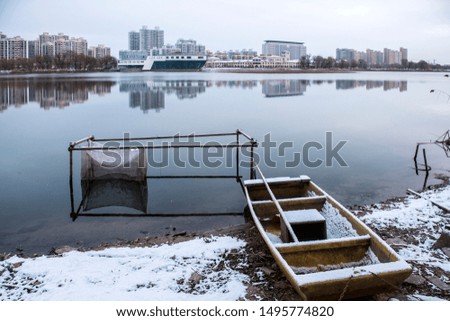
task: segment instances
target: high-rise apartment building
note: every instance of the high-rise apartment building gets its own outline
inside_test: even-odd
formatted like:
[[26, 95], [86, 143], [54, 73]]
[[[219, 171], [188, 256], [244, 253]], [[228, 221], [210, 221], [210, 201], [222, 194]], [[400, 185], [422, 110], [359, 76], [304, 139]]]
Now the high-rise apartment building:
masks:
[[187, 40], [183, 39], [180, 39], [176, 42], [175, 47], [180, 53], [185, 54], [205, 54], [206, 49], [205, 46], [199, 44], [198, 45], [196, 41], [191, 39]]
[[32, 59], [35, 58], [38, 54], [39, 43], [38, 40], [32, 40], [28, 41], [28, 58]]
[[262, 54], [267, 55], [282, 56], [283, 53], [289, 52], [291, 60], [299, 60], [306, 55], [306, 47], [303, 42], [280, 41], [276, 40], [266, 40], [262, 47]]
[[130, 31], [128, 35], [128, 50], [140, 50], [140, 33], [135, 31]]
[[18, 36], [11, 38], [7, 38], [6, 35], [0, 34], [0, 59], [12, 59], [27, 58], [27, 41]]
[[[0, 32], [0, 59], [7, 59], [28, 58], [32, 59], [38, 56], [48, 56], [53, 57], [57, 55], [63, 55], [69, 53], [73, 53], [81, 55], [88, 55], [88, 43], [84, 38], [80, 37], [77, 38], [73, 37], [69, 38], [69, 36], [62, 33], [56, 35], [52, 35], [47, 32], [42, 33], [36, 40], [27, 41], [18, 36], [10, 38]], [[93, 55], [100, 57], [110, 56], [111, 52], [110, 48], [100, 44], [98, 47], [94, 47], [95, 51]]]
[[90, 47], [88, 50], [88, 55], [95, 58], [104, 58], [110, 56], [111, 56], [111, 49], [102, 44], [99, 45], [95, 47]]
[[352, 49], [342, 48], [337, 48], [336, 51], [336, 61], [344, 61], [351, 62], [352, 60], [356, 60], [356, 50]]
[[162, 48], [164, 44], [164, 31], [159, 29], [159, 27], [155, 27], [155, 29], [148, 29], [148, 27], [147, 26], [143, 26], [139, 31], [140, 35], [140, 41], [139, 50], [143, 50], [150, 51], [151, 49], [158, 48]]
[[69, 36], [62, 33], [60, 33], [57, 35], [51, 35], [47, 32], [42, 33], [44, 34], [39, 35], [36, 46], [35, 51], [35, 55], [49, 56], [62, 55], [67, 53], [72, 52], [76, 54], [87, 55], [88, 53], [88, 44], [86, 40], [82, 37], [76, 38], [75, 37], [69, 38]]
[[383, 65], [384, 61], [384, 56], [383, 52], [370, 49], [368, 49], [366, 51], [366, 55], [367, 59], [366, 61], [369, 66], [379, 65]]
[[366, 52], [359, 52], [353, 49], [336, 49], [336, 60], [339, 61], [345, 60], [346, 61], [356, 60], [357, 61], [361, 60], [366, 61], [368, 66], [376, 66], [388, 65], [401, 64], [405, 61], [407, 61], [407, 55], [408, 57], [407, 49], [401, 47], [399, 51], [386, 48], [382, 51], [378, 51], [370, 49], [366, 49]]
[[408, 50], [406, 48], [400, 47], [400, 62], [402, 63], [403, 61], [407, 61], [408, 59]]
[[2, 33], [0, 33], [0, 59], [7, 59], [7, 40], [6, 42], [7, 36]]
[[70, 46], [70, 51], [76, 54], [85, 55], [87, 55], [88, 51], [88, 45], [87, 41], [83, 38], [79, 37], [81, 38], [72, 38], [69, 40]]
[[53, 57], [55, 54], [55, 43], [53, 42], [48, 42], [41, 44], [39, 46], [39, 55], [42, 56], [49, 56]]

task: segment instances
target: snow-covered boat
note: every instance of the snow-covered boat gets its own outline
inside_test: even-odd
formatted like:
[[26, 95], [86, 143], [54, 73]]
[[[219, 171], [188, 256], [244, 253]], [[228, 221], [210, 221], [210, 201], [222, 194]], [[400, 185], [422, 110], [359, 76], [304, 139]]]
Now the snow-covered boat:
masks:
[[244, 180], [244, 189], [251, 214], [260, 233], [277, 263], [295, 289], [304, 300], [337, 300], [368, 296], [395, 289], [413, 272], [409, 265], [397, 254], [375, 233], [348, 210], [315, 184], [306, 176], [265, 179], [260, 171], [262, 179]]

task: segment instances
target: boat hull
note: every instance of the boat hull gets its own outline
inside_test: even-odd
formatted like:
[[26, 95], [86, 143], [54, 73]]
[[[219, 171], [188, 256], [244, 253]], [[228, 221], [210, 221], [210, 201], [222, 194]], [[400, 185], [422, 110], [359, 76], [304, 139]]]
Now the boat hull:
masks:
[[159, 61], [155, 61], [152, 66], [153, 67], [149, 70], [152, 71], [198, 71], [205, 65], [206, 61], [163, 61], [165, 62]]
[[[400, 257], [375, 233], [350, 212], [306, 177], [294, 178], [267, 180], [267, 184], [282, 209], [281, 215], [262, 180], [250, 180], [244, 182], [244, 190], [252, 217], [261, 235], [278, 265], [303, 300], [338, 300], [369, 296], [396, 289], [412, 272], [410, 266]], [[283, 239], [283, 222], [288, 212], [315, 209], [326, 215], [328, 238], [305, 241], [288, 238]], [[334, 224], [346, 232], [334, 231], [330, 226]], [[337, 214], [332, 217], [328, 212]]]
[[206, 60], [202, 57], [198, 56], [149, 56], [144, 63], [142, 70], [145, 71], [168, 71], [172, 72], [187, 71], [198, 71], [206, 64]]
[[207, 60], [202, 56], [172, 56], [148, 56], [146, 60], [140, 61], [121, 61], [118, 66], [121, 71], [145, 71], [168, 72], [185, 72], [200, 71], [206, 63]]

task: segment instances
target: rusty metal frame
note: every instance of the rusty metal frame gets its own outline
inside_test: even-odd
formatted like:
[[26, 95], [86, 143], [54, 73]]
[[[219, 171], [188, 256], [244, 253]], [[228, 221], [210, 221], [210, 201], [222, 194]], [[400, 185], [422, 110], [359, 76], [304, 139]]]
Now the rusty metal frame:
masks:
[[[136, 214], [114, 213], [82, 213], [81, 210], [86, 195], [83, 195], [77, 210], [75, 210], [75, 203], [73, 183], [73, 151], [96, 150], [113, 150], [142, 149], [186, 149], [225, 148], [236, 148], [236, 175], [182, 175], [146, 176], [146, 179], [236, 179], [243, 190], [242, 176], [239, 170], [239, 156], [242, 149], [250, 147], [250, 178], [255, 178], [254, 148], [258, 146], [257, 141], [238, 128], [235, 132], [223, 133], [201, 134], [164, 136], [109, 138], [96, 138], [92, 135], [70, 143], [68, 148], [70, 161], [69, 162], [69, 182], [71, 209], [70, 216], [74, 221], [78, 216], [101, 217], [123, 216], [130, 217], [165, 217], [188, 216], [199, 216], [242, 215], [242, 213], [202, 213], [184, 214], [150, 213]], [[83, 143], [92, 142], [108, 142], [131, 141], [154, 141], [179, 138], [193, 138], [222, 137], [224, 136], [236, 136], [236, 142], [229, 144], [216, 144], [202, 145], [182, 144], [135, 146], [98, 147], [82, 146]], [[247, 140], [243, 143], [240, 142], [240, 135]]]

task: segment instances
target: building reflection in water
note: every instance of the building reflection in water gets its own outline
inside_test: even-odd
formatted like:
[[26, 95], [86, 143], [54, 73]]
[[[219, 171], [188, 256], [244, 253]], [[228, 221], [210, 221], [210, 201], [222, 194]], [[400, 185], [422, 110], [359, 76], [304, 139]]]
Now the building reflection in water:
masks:
[[212, 83], [206, 81], [176, 80], [171, 81], [128, 81], [120, 83], [120, 92], [129, 92], [129, 105], [131, 108], [135, 108], [139, 107], [145, 113], [150, 110], [154, 110], [157, 112], [165, 108], [165, 94], [174, 95], [179, 99], [189, 99], [196, 98], [198, 94], [204, 93], [206, 91], [206, 87], [212, 86]]
[[305, 93], [308, 86], [314, 85], [331, 84], [336, 83], [336, 90], [347, 89], [354, 89], [360, 87], [364, 87], [368, 90], [376, 88], [381, 88], [385, 91], [393, 89], [398, 89], [402, 92], [407, 90], [407, 81], [383, 81], [361, 80], [312, 80], [314, 81], [306, 80], [261, 80], [262, 92], [266, 97], [279, 97], [301, 95]]
[[[253, 89], [261, 86], [263, 95], [267, 98], [293, 96], [299, 96], [304, 94], [309, 86], [331, 85], [335, 84], [336, 90], [363, 88], [367, 90], [381, 88], [385, 91], [397, 89], [401, 92], [407, 91], [407, 81], [357, 80], [316, 80], [294, 79], [271, 79], [269, 80], [232, 80], [216, 81], [194, 80], [170, 80], [160, 81], [150, 80], [146, 81], [140, 80], [127, 80], [120, 81], [119, 89], [121, 93], [129, 93], [129, 107], [141, 109], [146, 114], [150, 109], [158, 112], [165, 108], [165, 94], [174, 95], [179, 99], [192, 99], [205, 92], [208, 87], [248, 89]], [[53, 108], [64, 108], [74, 104], [80, 104], [86, 102], [91, 94], [102, 95], [111, 93], [111, 88], [117, 83], [113, 81], [101, 80], [85, 80], [66, 78], [6, 78], [0, 80], [0, 112], [11, 106], [19, 107], [31, 102], [38, 102], [40, 107], [46, 110]]]
[[384, 91], [392, 90], [393, 89], [397, 89], [401, 92], [407, 91], [407, 81], [390, 81], [384, 80], [386, 81], [358, 80], [336, 80], [336, 90], [345, 89], [353, 89], [359, 87], [364, 87], [368, 90], [378, 88], [383, 88]]
[[86, 102], [89, 98], [89, 94], [102, 95], [111, 93], [111, 87], [117, 83], [113, 81], [87, 81], [83, 80], [54, 78], [50, 79], [6, 79], [0, 80], [0, 112], [5, 110], [11, 106], [19, 107], [32, 102], [37, 102], [41, 108], [48, 110], [52, 108], [64, 108], [74, 104], [80, 104]]
[[267, 97], [277, 97], [288, 96], [303, 95], [304, 92], [306, 92], [306, 87], [311, 85], [309, 80], [261, 80], [262, 90], [263, 94]]
[[252, 89], [258, 86], [258, 81], [256, 80], [230, 80], [228, 81], [215, 81], [214, 83], [215, 87], [220, 87], [237, 88], [248, 89]]

